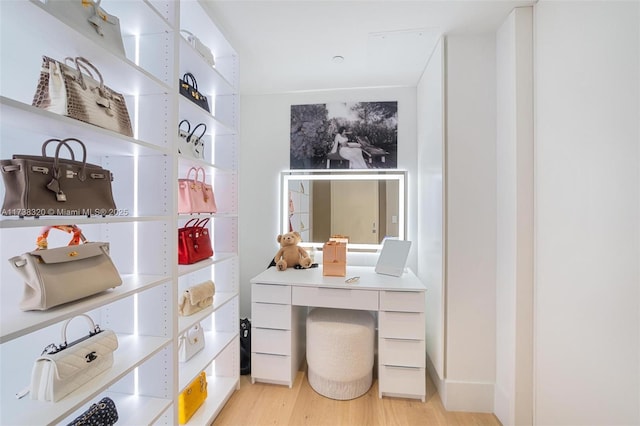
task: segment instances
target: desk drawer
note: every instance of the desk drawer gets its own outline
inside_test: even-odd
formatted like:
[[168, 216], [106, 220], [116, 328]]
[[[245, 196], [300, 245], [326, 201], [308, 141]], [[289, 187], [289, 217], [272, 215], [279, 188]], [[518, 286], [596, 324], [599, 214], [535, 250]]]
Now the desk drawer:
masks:
[[292, 310], [291, 305], [260, 303], [252, 303], [252, 326], [259, 328], [270, 328], [287, 330], [291, 329]]
[[366, 310], [378, 310], [378, 291], [320, 287], [292, 287], [292, 304], [306, 306]]
[[258, 353], [252, 353], [251, 366], [251, 370], [252, 378], [280, 382], [288, 382], [292, 381], [291, 360], [290, 356], [275, 355]]
[[252, 284], [252, 302], [261, 302], [274, 303], [291, 304], [291, 287], [286, 285], [256, 284]]
[[424, 368], [426, 364], [425, 340], [391, 339], [379, 338], [379, 352], [380, 364], [395, 366], [420, 367]]
[[252, 327], [251, 348], [253, 352], [256, 352], [268, 354], [291, 355], [291, 331], [287, 330], [265, 329]]
[[381, 393], [385, 393], [417, 396], [424, 397], [426, 393], [426, 377], [424, 368], [400, 367], [381, 365], [379, 369], [379, 384]]
[[393, 312], [379, 311], [379, 336], [388, 338], [409, 339], [421, 340], [425, 339], [425, 313], [401, 312]]
[[414, 312], [424, 312], [425, 308], [425, 292], [394, 291], [380, 291], [380, 310], [389, 311]]

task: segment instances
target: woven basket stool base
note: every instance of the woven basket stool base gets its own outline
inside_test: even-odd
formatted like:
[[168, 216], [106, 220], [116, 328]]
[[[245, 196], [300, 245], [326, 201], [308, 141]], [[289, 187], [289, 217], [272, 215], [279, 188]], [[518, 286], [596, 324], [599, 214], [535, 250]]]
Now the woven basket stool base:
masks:
[[332, 399], [339, 400], [348, 400], [357, 398], [365, 394], [371, 388], [373, 375], [371, 370], [364, 376], [358, 379], [352, 380], [345, 382], [334, 380], [330, 380], [315, 373], [313, 369], [309, 366], [308, 371], [308, 380], [311, 387], [319, 394]]

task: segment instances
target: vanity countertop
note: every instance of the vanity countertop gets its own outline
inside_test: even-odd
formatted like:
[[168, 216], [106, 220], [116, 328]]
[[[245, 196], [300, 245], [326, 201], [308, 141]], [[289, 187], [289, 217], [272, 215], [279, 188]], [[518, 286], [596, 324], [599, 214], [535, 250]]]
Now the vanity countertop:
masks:
[[[289, 268], [284, 271], [279, 271], [274, 267], [269, 268], [251, 279], [250, 283], [289, 285], [317, 287], [344, 288], [367, 290], [412, 291], [422, 291], [426, 289], [424, 285], [411, 270], [407, 269], [401, 277], [379, 274], [374, 271], [374, 267], [368, 266], [347, 266], [347, 273], [345, 277], [323, 276], [321, 263], [317, 268], [301, 269]], [[353, 277], [360, 277], [357, 281], [350, 283], [344, 281]]]

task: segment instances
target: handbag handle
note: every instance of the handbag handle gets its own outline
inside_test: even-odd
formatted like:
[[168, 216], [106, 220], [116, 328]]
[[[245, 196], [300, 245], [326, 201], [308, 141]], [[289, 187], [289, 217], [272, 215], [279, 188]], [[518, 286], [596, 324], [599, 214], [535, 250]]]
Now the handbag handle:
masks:
[[[182, 229], [191, 228], [197, 227], [196, 226], [199, 219], [197, 218], [193, 218], [191, 219], [185, 223], [185, 224], [182, 228]], [[189, 225], [194, 221], [197, 222], [193, 225]]]
[[[209, 220], [209, 218], [203, 218], [201, 219], [197, 218], [193, 218], [188, 221], [187, 221], [183, 227], [183, 229], [188, 228], [200, 228], [205, 227]], [[195, 220], [195, 224], [191, 225], [189, 224]]]
[[202, 134], [196, 139], [201, 140], [204, 136], [206, 134], [207, 128], [206, 124], [202, 123], [199, 123], [198, 125], [194, 127], [194, 128], [188, 136], [186, 140], [188, 141], [186, 142], [190, 142], [195, 133], [199, 127], [203, 126]]
[[73, 60], [76, 66], [78, 73], [78, 79], [80, 84], [85, 91], [87, 88], [84, 79], [82, 70], [86, 71], [87, 75], [88, 75], [95, 80], [95, 78], [89, 69], [95, 71], [99, 79], [100, 83], [100, 91], [102, 96], [105, 96], [104, 81], [102, 75], [96, 67], [89, 61], [83, 57], [77, 57], [73, 58], [65, 58], [65, 61], [69, 59]]
[[69, 233], [73, 233], [72, 238], [68, 244], [70, 246], [79, 245], [81, 241], [86, 243], [86, 239], [83, 234], [81, 229], [75, 225], [55, 225], [53, 226], [49, 226], [43, 227], [40, 234], [37, 238], [36, 242], [37, 250], [43, 250], [48, 248], [48, 242], [47, 240], [51, 229], [57, 229]]
[[180, 121], [178, 128], [178, 133], [180, 136], [180, 130], [182, 130], [181, 127], [183, 123], [186, 123], [188, 127], [187, 128], [186, 132], [188, 135], [191, 131], [191, 127], [190, 122], [186, 119], [182, 119], [184, 120]]
[[95, 80], [90, 71], [89, 68], [95, 71], [100, 80], [100, 84], [98, 88], [98, 93], [99, 97], [95, 100], [97, 105], [105, 109], [108, 116], [112, 116], [116, 113], [112, 109], [111, 101], [114, 97], [112, 92], [105, 87], [103, 78], [98, 68], [85, 58], [83, 57], [75, 57], [76, 68], [77, 68], [79, 75], [80, 83], [85, 91], [87, 88], [83, 78], [81, 68], [87, 71], [90, 76]]
[[59, 179], [59, 166], [58, 168], [59, 160], [59, 155], [60, 149], [63, 145], [69, 147], [66, 143], [68, 141], [74, 141], [79, 143], [82, 148], [83, 152], [83, 158], [82, 162], [83, 164], [82, 168], [79, 173], [79, 177], [80, 181], [84, 181], [86, 178], [85, 170], [86, 168], [86, 159], [87, 155], [86, 151], [86, 147], [83, 142], [77, 139], [73, 138], [66, 138], [61, 141], [56, 148], [53, 167], [53, 175], [54, 179]]
[[63, 325], [61, 337], [62, 341], [61, 349], [64, 349], [67, 345], [67, 327], [70, 322], [75, 318], [84, 317], [86, 321], [89, 326], [89, 336], [95, 335], [101, 331], [100, 327], [94, 323], [93, 319], [89, 316], [85, 314], [80, 314], [67, 320]]
[[[189, 179], [192, 171], [196, 172], [195, 173], [194, 181], [197, 182], [195, 183], [200, 182], [204, 185], [205, 184], [206, 174], [203, 168], [201, 167], [191, 167], [187, 173], [186, 178]], [[198, 180], [199, 173], [201, 170], [203, 176], [201, 181]]]
[[75, 318], [84, 317], [87, 322], [89, 326], [89, 336], [92, 336], [101, 332], [102, 331], [99, 326], [95, 324], [91, 317], [85, 314], [79, 314], [65, 321], [62, 328], [61, 335], [61, 341], [64, 342], [59, 345], [57, 345], [54, 343], [47, 345], [42, 352], [41, 355], [47, 355], [56, 353], [63, 350], [67, 348], [68, 344], [67, 339], [67, 333], [66, 333], [68, 324]]
[[64, 145], [67, 148], [71, 155], [71, 160], [75, 162], [75, 155], [72, 148], [64, 141], [63, 140], [52, 138], [54, 139], [49, 139], [43, 143], [42, 148], [42, 155], [43, 157], [47, 157], [46, 152], [46, 148], [49, 144], [50, 143], [54, 141], [58, 141], [59, 143]]
[[208, 218], [202, 218], [193, 226], [199, 228], [203, 228], [206, 226], [210, 219]]
[[182, 80], [186, 83], [193, 87], [196, 91], [198, 91], [197, 82], [194, 75], [192, 73], [188, 72], [184, 74]]
[[76, 71], [81, 71], [77, 68], [79, 67], [87, 73], [85, 74], [89, 75], [92, 79], [96, 79], [94, 75], [91, 72], [90, 68], [83, 64], [80, 64], [76, 63], [76, 58], [74, 57], [65, 57], [64, 62], [65, 66], [76, 68]]

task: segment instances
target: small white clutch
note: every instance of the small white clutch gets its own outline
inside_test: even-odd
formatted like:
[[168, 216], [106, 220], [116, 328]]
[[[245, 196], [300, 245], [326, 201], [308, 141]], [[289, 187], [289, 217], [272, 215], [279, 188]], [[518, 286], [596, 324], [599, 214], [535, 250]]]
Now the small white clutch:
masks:
[[179, 362], [185, 362], [192, 358], [195, 354], [204, 349], [205, 345], [204, 332], [200, 324], [196, 324], [180, 336], [179, 341]]

